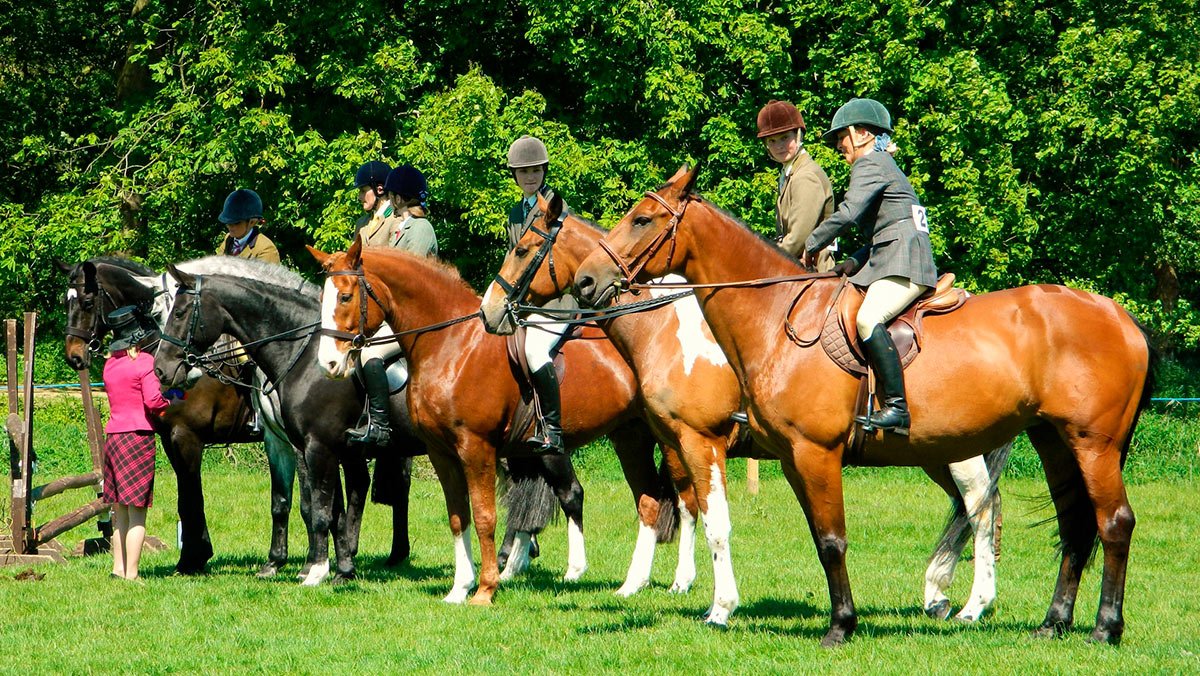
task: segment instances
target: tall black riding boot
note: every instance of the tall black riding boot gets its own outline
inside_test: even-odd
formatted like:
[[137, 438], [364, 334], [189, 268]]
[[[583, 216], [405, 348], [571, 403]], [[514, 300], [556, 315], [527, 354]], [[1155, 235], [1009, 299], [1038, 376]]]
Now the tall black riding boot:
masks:
[[910, 416], [905, 395], [903, 372], [899, 356], [890, 336], [882, 324], [878, 324], [873, 328], [870, 338], [863, 343], [867, 356], [876, 375], [877, 383], [877, 397], [881, 404], [880, 408], [871, 414], [869, 421], [861, 417], [855, 419], [870, 432], [877, 428], [907, 436], [910, 423]]
[[557, 374], [553, 363], [549, 363], [532, 373], [532, 381], [536, 390], [542, 413], [541, 430], [527, 441], [542, 452], [555, 453], [565, 453], [562, 437], [560, 388]]
[[354, 443], [384, 446], [388, 444], [390, 437], [389, 387], [384, 364], [381, 359], [370, 359], [362, 365], [362, 376], [367, 396], [367, 413], [363, 422], [357, 427], [347, 431], [347, 439]]

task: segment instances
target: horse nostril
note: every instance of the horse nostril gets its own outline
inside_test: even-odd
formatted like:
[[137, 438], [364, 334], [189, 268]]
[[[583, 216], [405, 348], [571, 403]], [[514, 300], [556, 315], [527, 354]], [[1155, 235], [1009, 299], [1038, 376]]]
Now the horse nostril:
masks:
[[165, 378], [165, 375], [161, 368], [156, 367], [155, 369], [155, 373], [160, 382]]
[[576, 280], [577, 288], [584, 297], [590, 296], [595, 284], [594, 280], [589, 276], [584, 276]]

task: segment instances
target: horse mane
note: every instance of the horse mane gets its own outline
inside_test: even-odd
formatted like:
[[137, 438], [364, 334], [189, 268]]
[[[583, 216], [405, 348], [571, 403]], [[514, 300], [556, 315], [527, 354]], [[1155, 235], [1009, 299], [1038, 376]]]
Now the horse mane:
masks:
[[756, 236], [767, 245], [773, 255], [782, 261], [786, 261], [798, 268], [802, 266], [797, 259], [781, 249], [775, 241], [750, 227], [741, 219], [702, 196], [693, 192], [690, 196], [741, 227]]
[[363, 249], [363, 254], [373, 256], [410, 261], [430, 274], [442, 279], [446, 283], [453, 287], [460, 288], [475, 298], [479, 299], [479, 294], [462, 278], [458, 269], [451, 264], [432, 257], [421, 256], [405, 250], [388, 247], [370, 247]]
[[308, 297], [315, 299], [320, 295], [320, 288], [297, 273], [281, 265], [264, 261], [221, 255], [214, 255], [182, 263], [177, 266], [192, 274], [211, 275], [222, 275], [251, 280], [293, 292], [299, 292]]
[[603, 234], [607, 234], [608, 230], [598, 223], [573, 212], [568, 215], [581, 223], [589, 227], [594, 230]]
[[112, 255], [93, 257], [87, 260], [95, 265], [107, 265], [119, 268], [138, 276], [148, 276], [156, 274], [154, 270], [143, 264], [135, 260], [124, 257]]

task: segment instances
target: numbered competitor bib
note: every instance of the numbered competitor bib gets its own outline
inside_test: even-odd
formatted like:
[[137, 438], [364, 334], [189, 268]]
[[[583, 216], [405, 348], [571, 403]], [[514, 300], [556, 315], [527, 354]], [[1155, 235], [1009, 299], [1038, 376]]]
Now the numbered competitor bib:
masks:
[[918, 205], [911, 205], [912, 217], [917, 231], [927, 233], [929, 232], [926, 211], [925, 207]]

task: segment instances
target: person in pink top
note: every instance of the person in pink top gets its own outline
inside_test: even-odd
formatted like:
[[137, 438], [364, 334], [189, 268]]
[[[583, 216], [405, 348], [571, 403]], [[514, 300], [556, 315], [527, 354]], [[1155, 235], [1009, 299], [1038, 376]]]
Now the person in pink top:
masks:
[[162, 395], [160, 382], [154, 372], [154, 357], [138, 350], [138, 342], [149, 334], [141, 326], [136, 306], [124, 306], [107, 315], [114, 336], [103, 371], [103, 380], [109, 401], [110, 416], [105, 428], [106, 436], [103, 473], [103, 496], [113, 507], [114, 536], [112, 577], [133, 580], [139, 579], [138, 569], [145, 532], [146, 513], [152, 502], [156, 446], [155, 435], [148, 416], [161, 414], [170, 404]]

